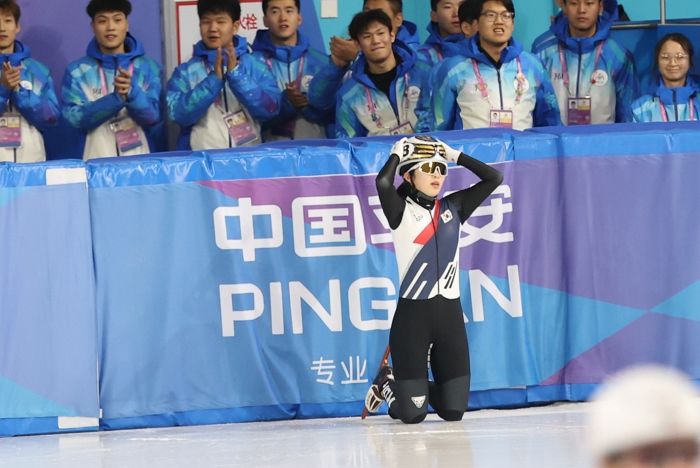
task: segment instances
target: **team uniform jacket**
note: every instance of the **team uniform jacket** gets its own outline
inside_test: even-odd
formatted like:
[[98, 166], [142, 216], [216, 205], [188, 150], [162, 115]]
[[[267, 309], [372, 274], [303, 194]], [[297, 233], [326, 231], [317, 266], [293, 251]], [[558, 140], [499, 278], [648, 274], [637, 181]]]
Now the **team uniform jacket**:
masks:
[[700, 99], [698, 95], [699, 88], [697, 82], [688, 76], [685, 87], [667, 88], [661, 79], [655, 94], [642, 96], [632, 104], [633, 122], [657, 122], [696, 121], [700, 120]]
[[332, 111], [318, 109], [311, 105], [298, 109], [294, 107], [284, 94], [287, 83], [296, 83], [302, 94], [308, 94], [310, 84], [314, 76], [328, 64], [328, 58], [322, 53], [311, 48], [306, 37], [299, 32], [298, 37], [298, 44], [294, 46], [277, 46], [272, 43], [268, 30], [261, 30], [257, 32], [253, 46], [254, 56], [268, 68], [273, 75], [279, 88], [282, 93], [280, 114], [263, 125], [263, 141], [268, 141], [284, 139], [317, 139], [326, 137], [324, 125], [332, 118]]
[[424, 44], [419, 48], [417, 53], [419, 60], [423, 61], [432, 67], [438, 65], [443, 59], [464, 54], [468, 39], [462, 34], [455, 34], [442, 37], [439, 32], [439, 27], [437, 23], [431, 22], [427, 28], [429, 35]]
[[22, 66], [19, 87], [15, 90], [10, 90], [0, 85], [0, 112], [4, 117], [9, 113], [19, 114], [21, 130], [21, 146], [17, 148], [0, 147], [0, 161], [17, 162], [42, 162], [47, 158], [41, 131], [52, 125], [56, 124], [60, 116], [60, 110], [52, 79], [48, 68], [39, 62], [31, 58], [30, 48], [15, 40], [14, 52], [10, 54], [0, 54], [0, 59], [3, 63], [8, 62], [14, 67]]
[[[94, 38], [87, 47], [87, 56], [68, 65], [62, 84], [63, 115], [72, 126], [82, 131], [86, 136], [83, 154], [83, 159], [150, 153], [150, 147], [144, 129], [161, 122], [161, 68], [156, 62], [145, 56], [142, 44], [128, 33], [125, 42], [126, 53], [109, 55], [102, 54]], [[119, 152], [115, 135], [110, 126], [115, 119], [129, 117], [138, 125], [137, 130], [144, 145], [129, 151]], [[114, 79], [117, 68], [132, 71], [132, 85], [127, 99], [123, 100], [114, 90]]]
[[[634, 60], [631, 53], [610, 37], [612, 18], [607, 11], [599, 18], [597, 30], [594, 36], [589, 38], [574, 38], [570, 36], [568, 20], [561, 15], [552, 25], [549, 32], [537, 39], [533, 45], [533, 51], [541, 60], [548, 72], [556, 93], [563, 122], [567, 123], [569, 98], [591, 97], [591, 124], [622, 122], [631, 121], [631, 104], [639, 94], [639, 84], [635, 74]], [[565, 68], [569, 76], [568, 89], [565, 82]]]
[[343, 85], [338, 93], [336, 108], [336, 138], [348, 138], [364, 136], [388, 135], [395, 129], [408, 123], [415, 129], [417, 121], [417, 108], [421, 92], [429, 72], [427, 65], [418, 61], [414, 52], [403, 44], [395, 42], [393, 48], [398, 61], [396, 77], [392, 83], [388, 97], [378, 89], [367, 74], [365, 57], [361, 55], [352, 67], [352, 75]]
[[414, 52], [418, 50], [420, 46], [420, 40], [419, 35], [417, 29], [417, 25], [409, 21], [403, 21], [402, 25], [399, 29], [396, 35], [396, 41], [399, 41], [414, 51]]
[[[334, 112], [338, 92], [344, 82], [348, 80], [351, 75], [350, 68], [337, 67], [329, 58], [327, 65], [320, 70], [316, 75], [310, 84], [308, 97], [310, 105], [318, 109]], [[415, 52], [419, 49], [420, 45], [417, 30], [417, 26], [413, 23], [404, 21], [396, 36], [394, 46], [397, 47], [407, 48]], [[361, 52], [358, 58], [362, 56]]]
[[[249, 144], [257, 144], [261, 142], [260, 122], [269, 120], [280, 113], [281, 92], [266, 65], [253, 57], [249, 52], [247, 40], [240, 36], [234, 36], [234, 42], [238, 63], [234, 69], [225, 74], [224, 80], [218, 78], [214, 72], [216, 60], [216, 50], [207, 48], [202, 41], [195, 44], [192, 58], [176, 68], [167, 85], [167, 105], [170, 118], [180, 126], [181, 131], [177, 149], [204, 149], [225, 148], [235, 146], [235, 142], [231, 140], [224, 116], [241, 110], [253, 127], [258, 139]], [[224, 70], [226, 70], [226, 54], [224, 53]]]
[[[440, 36], [437, 23], [431, 22], [427, 28], [430, 34], [423, 46], [418, 51], [419, 60], [423, 61], [428, 64], [431, 68], [428, 80], [426, 86], [421, 94], [419, 108], [426, 112], [430, 112], [430, 102], [432, 95], [432, 91], [439, 66], [443, 60], [453, 57], [465, 55], [468, 40], [463, 34], [450, 35], [444, 38]], [[426, 115], [425, 118], [421, 118], [417, 125], [416, 132], [421, 133], [432, 131], [432, 118]]]
[[[464, 57], [458, 56], [445, 60], [436, 71], [430, 109], [425, 115], [430, 121], [419, 121], [418, 129], [443, 130], [478, 128], [485, 128], [491, 126], [491, 111], [496, 109], [512, 111], [512, 128], [522, 130], [537, 126], [552, 126], [561, 125], [560, 116], [555, 94], [548, 76], [538, 58], [524, 51], [518, 42], [513, 39], [502, 52], [500, 69], [496, 67], [492, 61], [479, 47], [479, 34], [468, 40]], [[481, 87], [476, 70], [481, 74], [485, 90]], [[523, 76], [518, 80], [520, 68]]]
[[471, 187], [458, 191], [439, 200], [430, 209], [418, 203], [411, 197], [402, 197], [394, 186], [394, 175], [399, 162], [398, 156], [392, 155], [378, 175], [376, 183], [381, 205], [392, 232], [398, 266], [400, 285], [400, 297], [404, 299], [419, 300], [431, 299], [439, 295], [449, 299], [456, 299], [460, 296], [459, 265], [459, 241], [461, 226], [478, 206], [498, 187], [502, 180], [500, 172], [473, 158], [462, 154], [457, 163], [473, 172], [482, 180]]

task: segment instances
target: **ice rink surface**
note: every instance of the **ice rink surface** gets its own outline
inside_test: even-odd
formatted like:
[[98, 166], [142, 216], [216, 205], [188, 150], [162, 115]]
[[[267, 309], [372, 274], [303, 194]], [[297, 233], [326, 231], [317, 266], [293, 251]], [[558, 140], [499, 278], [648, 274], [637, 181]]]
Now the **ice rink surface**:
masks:
[[582, 446], [586, 404], [558, 404], [544, 407], [509, 410], [486, 410], [467, 412], [462, 422], [447, 423], [432, 415], [419, 425], [406, 425], [392, 420], [387, 416], [373, 416], [364, 421], [359, 418], [325, 419], [233, 424], [20, 437], [0, 439], [0, 467], [25, 468], [151, 468], [276, 467], [378, 467], [401, 468], [433, 467], [524, 468], [591, 468]]

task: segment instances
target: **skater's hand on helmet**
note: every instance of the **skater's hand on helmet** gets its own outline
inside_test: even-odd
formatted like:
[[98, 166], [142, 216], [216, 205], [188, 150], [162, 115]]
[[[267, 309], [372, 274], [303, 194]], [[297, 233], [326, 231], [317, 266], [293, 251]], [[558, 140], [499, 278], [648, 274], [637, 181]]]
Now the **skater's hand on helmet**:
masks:
[[399, 140], [395, 142], [390, 151], [390, 155], [395, 155], [399, 157], [399, 161], [402, 162], [413, 152], [412, 149], [408, 143], [408, 138], [404, 137]]
[[407, 152], [406, 161], [419, 161], [436, 157], [447, 159], [443, 144], [431, 136], [425, 135], [418, 135], [407, 139], [404, 147], [404, 151]]
[[439, 139], [435, 138], [436, 143], [442, 145], [444, 149], [444, 158], [451, 162], [456, 163], [459, 157], [462, 153], [461, 151], [453, 148], [448, 145]]

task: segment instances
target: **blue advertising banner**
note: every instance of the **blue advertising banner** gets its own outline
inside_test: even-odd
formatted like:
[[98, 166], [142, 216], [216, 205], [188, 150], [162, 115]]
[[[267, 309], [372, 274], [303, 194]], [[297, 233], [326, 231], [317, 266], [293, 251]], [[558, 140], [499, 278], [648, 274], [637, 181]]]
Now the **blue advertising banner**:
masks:
[[8, 435], [97, 428], [99, 416], [95, 301], [87, 182], [85, 168], [79, 161], [59, 164], [31, 165], [0, 164], [0, 288], [0, 410], [0, 435]]
[[[393, 137], [339, 141], [282, 142], [262, 147], [137, 158], [0, 166], [0, 435], [188, 424], [308, 417], [357, 415], [387, 341], [398, 292], [396, 263], [390, 232], [379, 205], [374, 179], [387, 157]], [[700, 126], [696, 123], [574, 127], [516, 132], [489, 130], [442, 133], [438, 137], [504, 172], [504, 181], [463, 226], [460, 240], [461, 298], [470, 345], [472, 376], [470, 408], [519, 406], [540, 402], [583, 399], [610, 374], [633, 363], [650, 362], [671, 365], [700, 380], [700, 188], [695, 179], [700, 170]], [[466, 169], [451, 168], [445, 191], [459, 190], [477, 181]]]
[[[347, 142], [317, 142], [301, 148], [284, 145], [169, 158], [88, 163], [99, 320], [102, 423], [107, 428], [356, 414], [386, 343], [397, 294], [397, 274], [390, 234], [378, 203], [373, 177], [386, 159], [391, 139], [372, 139]], [[700, 378], [698, 334], [700, 330], [700, 189], [693, 179], [700, 169], [697, 125], [621, 126], [563, 130], [558, 133], [459, 132], [442, 135], [447, 142], [504, 171], [504, 182], [464, 225], [461, 242], [461, 290], [472, 360], [472, 408], [586, 398], [595, 384], [619, 368], [642, 360], [670, 364]], [[452, 169], [445, 188], [456, 191], [476, 181], [465, 169]]]

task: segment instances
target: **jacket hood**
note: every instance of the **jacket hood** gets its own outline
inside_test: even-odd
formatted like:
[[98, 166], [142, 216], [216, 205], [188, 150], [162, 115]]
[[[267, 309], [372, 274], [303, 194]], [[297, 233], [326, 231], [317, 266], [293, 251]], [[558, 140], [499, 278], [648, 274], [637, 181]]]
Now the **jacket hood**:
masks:
[[[409, 47], [399, 41], [395, 41], [392, 48], [394, 52], [400, 60], [397, 66], [397, 76], [402, 76], [412, 69], [417, 59], [416, 53]], [[365, 56], [361, 53], [355, 62], [352, 67], [352, 78], [361, 83], [371, 88], [376, 88], [374, 82], [368, 77], [365, 69], [367, 64]]]
[[397, 41], [400, 41], [407, 45], [419, 45], [419, 37], [416, 24], [409, 21], [404, 21], [398, 32], [396, 36]]
[[431, 22], [426, 29], [429, 33], [429, 35], [425, 42], [426, 45], [439, 46], [442, 51], [444, 56], [452, 56], [462, 54], [467, 42], [467, 38], [462, 34], [454, 34], [443, 37], [440, 35], [438, 23]]
[[299, 31], [297, 45], [291, 46], [278, 46], [273, 43], [270, 36], [269, 30], [258, 30], [252, 46], [253, 51], [259, 52], [263, 52], [266, 56], [274, 58], [285, 63], [291, 63], [299, 59], [303, 54], [307, 52], [310, 46], [308, 39]]
[[128, 32], [125, 41], [125, 53], [117, 54], [103, 54], [99, 48], [99, 45], [94, 37], [90, 42], [87, 49], [87, 55], [95, 59], [106, 69], [116, 69], [120, 67], [124, 69], [128, 68], [131, 62], [136, 58], [144, 55], [144, 49], [142, 44], [133, 36]]
[[[564, 44], [565, 48], [571, 51], [585, 53], [593, 50], [598, 42], [609, 39], [615, 15], [608, 12], [606, 8], [598, 20], [596, 33], [592, 37], [586, 38], [574, 38], [570, 35], [568, 19], [562, 15], [558, 15], [550, 28], [550, 30], [558, 40]], [[606, 4], [614, 5], [615, 12], [617, 8], [617, 0], [606, 0]]]
[[[214, 64], [216, 61], [217, 50], [208, 48], [201, 40], [195, 44], [193, 50], [193, 56], [205, 59], [209, 64]], [[248, 43], [245, 37], [235, 35], [233, 39], [235, 52], [239, 59], [243, 56], [249, 53]], [[227, 63], [227, 56], [224, 52], [223, 57], [223, 61], [224, 67]]]
[[698, 91], [698, 84], [692, 77], [688, 76], [686, 80], [686, 86], [674, 88], [667, 88], [662, 79], [660, 79], [656, 94], [665, 105], [672, 105], [676, 103], [680, 104], [688, 102]]
[[[466, 45], [466, 56], [479, 62], [491, 65], [493, 61], [479, 48], [480, 35], [477, 34], [469, 39]], [[504, 64], [514, 60], [524, 51], [520, 43], [514, 39], [511, 39], [506, 47], [501, 54], [501, 63]]]
[[19, 41], [15, 41], [14, 52], [9, 54], [0, 54], [0, 59], [3, 62], [8, 62], [14, 67], [19, 66], [22, 61], [26, 59], [31, 57], [31, 51], [29, 47], [23, 44]]

